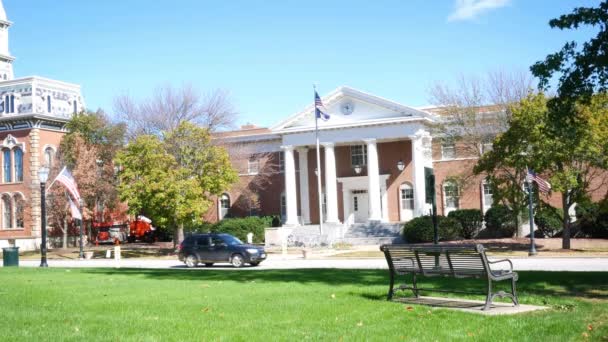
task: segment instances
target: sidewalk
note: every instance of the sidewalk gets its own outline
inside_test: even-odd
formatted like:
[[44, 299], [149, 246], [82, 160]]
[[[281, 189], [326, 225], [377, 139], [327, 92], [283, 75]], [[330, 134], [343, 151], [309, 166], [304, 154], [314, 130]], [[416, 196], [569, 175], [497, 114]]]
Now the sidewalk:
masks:
[[[328, 268], [351, 269], [388, 269], [385, 259], [328, 259], [314, 255], [309, 259], [303, 259], [301, 255], [291, 254], [284, 255], [272, 255], [258, 267], [245, 267], [241, 270], [302, 269]], [[515, 271], [594, 271], [608, 272], [608, 258], [601, 257], [595, 258], [562, 257], [558, 258], [536, 257], [517, 257], [510, 258], [513, 262]], [[48, 260], [49, 267], [70, 268], [111, 268], [120, 267], [124, 268], [161, 269], [185, 269], [185, 265], [178, 260], [146, 259], [123, 259], [118, 262], [113, 259], [94, 259], [92, 260]], [[20, 260], [20, 266], [27, 267], [39, 267], [39, 260]], [[227, 264], [220, 264], [211, 268], [200, 267], [196, 269], [202, 271], [209, 269], [235, 269]]]

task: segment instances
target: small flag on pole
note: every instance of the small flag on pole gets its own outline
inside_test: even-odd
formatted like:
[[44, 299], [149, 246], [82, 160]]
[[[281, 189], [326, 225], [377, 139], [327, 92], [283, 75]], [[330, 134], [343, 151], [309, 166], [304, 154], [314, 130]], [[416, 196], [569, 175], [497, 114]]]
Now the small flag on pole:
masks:
[[528, 173], [527, 177], [529, 182], [536, 182], [540, 191], [544, 193], [549, 193], [551, 189], [551, 185], [547, 181], [543, 179], [539, 176], [533, 171], [528, 169]]
[[75, 181], [71, 173], [67, 168], [68, 167], [64, 167], [63, 169], [56, 178], [55, 181], [57, 181], [64, 185], [67, 189], [72, 195], [74, 199], [75, 202], [80, 202], [80, 195]]
[[82, 221], [82, 215], [79, 209], [70, 198], [68, 198], [70, 206], [71, 214], [71, 215], [73, 219], [77, 219]]
[[315, 109], [316, 117], [326, 121], [330, 119], [330, 116], [321, 99], [317, 92], [315, 90]]

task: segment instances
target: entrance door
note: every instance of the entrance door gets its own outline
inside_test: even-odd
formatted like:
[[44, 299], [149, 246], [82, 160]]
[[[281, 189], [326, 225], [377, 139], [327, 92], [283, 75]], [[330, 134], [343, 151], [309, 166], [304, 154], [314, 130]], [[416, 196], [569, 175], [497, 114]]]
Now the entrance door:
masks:
[[369, 208], [368, 194], [367, 190], [353, 190], [352, 193], [352, 202], [351, 200], [353, 210], [355, 223], [363, 223], [367, 221], [369, 217]]
[[406, 222], [411, 220], [414, 215], [414, 196], [413, 189], [410, 183], [405, 182], [400, 187], [400, 218], [402, 222]]

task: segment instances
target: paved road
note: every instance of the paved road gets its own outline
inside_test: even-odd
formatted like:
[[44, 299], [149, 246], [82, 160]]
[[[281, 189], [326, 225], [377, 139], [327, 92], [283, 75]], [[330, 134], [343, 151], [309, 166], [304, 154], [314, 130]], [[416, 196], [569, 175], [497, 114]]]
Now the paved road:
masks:
[[[291, 255], [284, 257], [280, 255], [270, 255], [268, 259], [257, 268], [246, 267], [241, 270], [297, 269], [318, 268], [365, 269], [387, 269], [385, 259], [304, 259]], [[561, 257], [555, 258], [536, 257], [532, 258], [512, 258], [515, 270], [568, 271], [597, 271], [608, 272], [608, 258], [571, 258]], [[121, 267], [126, 268], [177, 269], [186, 269], [183, 264], [177, 260], [164, 260], [154, 259], [150, 260], [140, 259], [122, 259], [119, 263], [112, 259], [97, 259], [93, 260], [48, 260], [49, 267], [74, 268], [108, 268]], [[26, 267], [39, 267], [39, 260], [21, 260], [20, 265]], [[233, 269], [228, 265], [213, 266], [212, 269]], [[195, 270], [205, 271], [206, 267], [200, 267]]]

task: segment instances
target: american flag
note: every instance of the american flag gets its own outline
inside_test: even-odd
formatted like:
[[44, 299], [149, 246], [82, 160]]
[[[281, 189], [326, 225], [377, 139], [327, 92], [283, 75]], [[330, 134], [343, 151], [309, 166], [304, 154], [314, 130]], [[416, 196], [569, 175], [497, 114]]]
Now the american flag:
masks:
[[77, 219], [82, 221], [82, 215], [80, 211], [73, 201], [70, 198], [69, 201], [72, 219]]
[[329, 120], [330, 116], [327, 111], [320, 97], [316, 91], [315, 92], [315, 108], [316, 118], [320, 118], [325, 121]]
[[544, 193], [549, 193], [551, 189], [551, 184], [546, 181], [539, 176], [533, 171], [532, 170], [528, 170], [527, 178], [528, 182], [536, 182], [540, 191]]
[[81, 197], [80, 196], [76, 183], [71, 173], [67, 168], [68, 167], [64, 167], [55, 180], [59, 182], [64, 185], [74, 198], [75, 202], [79, 202]]

